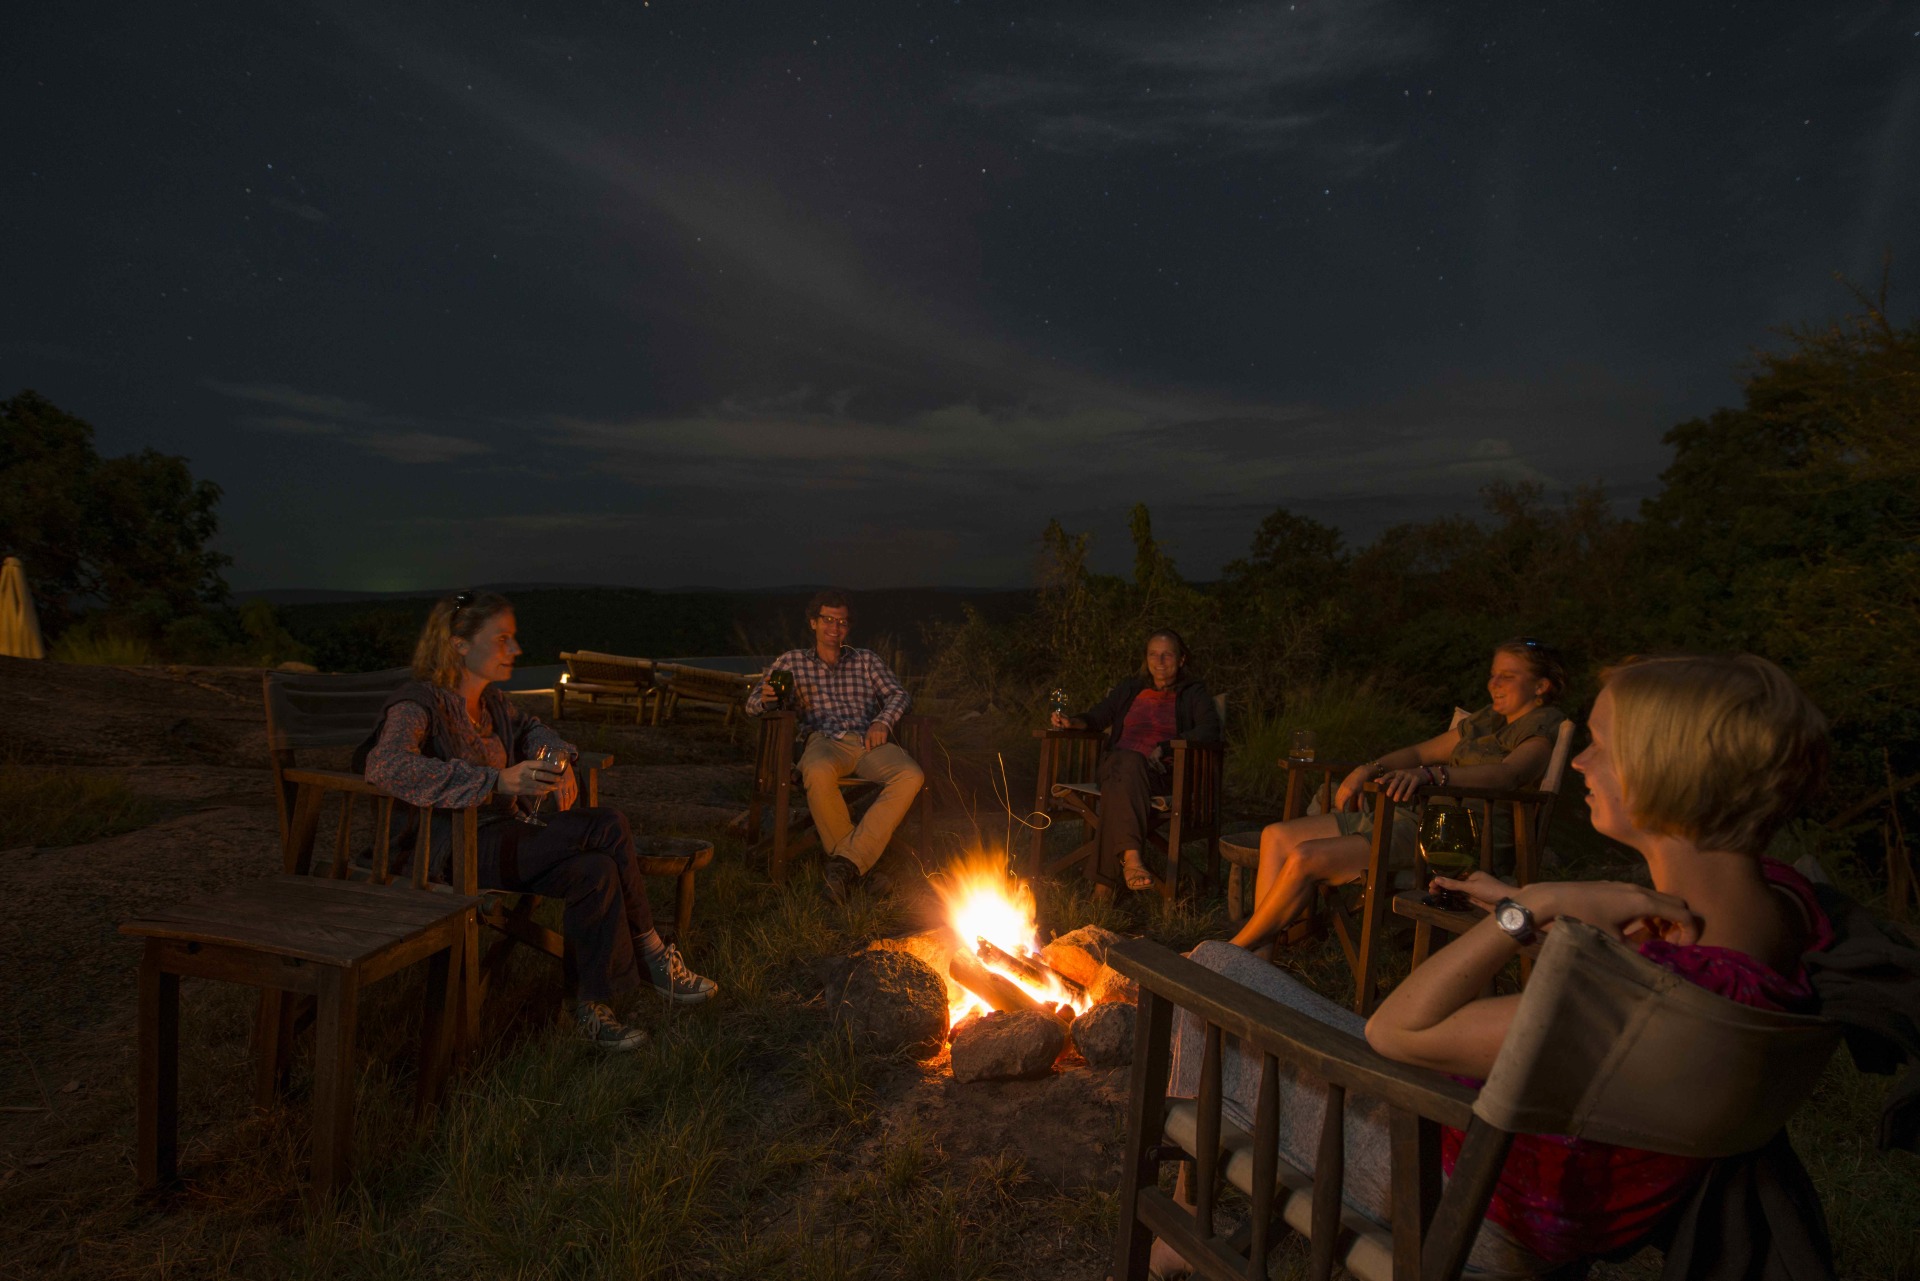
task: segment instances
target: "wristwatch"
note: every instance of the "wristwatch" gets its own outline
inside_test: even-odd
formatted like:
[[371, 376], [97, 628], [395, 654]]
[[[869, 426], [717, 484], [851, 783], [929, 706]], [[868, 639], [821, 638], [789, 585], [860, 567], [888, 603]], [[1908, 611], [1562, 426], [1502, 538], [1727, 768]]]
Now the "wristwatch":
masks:
[[1506, 897], [1497, 902], [1491, 914], [1498, 927], [1520, 944], [1527, 944], [1533, 941], [1537, 933], [1533, 914], [1527, 907], [1514, 898]]

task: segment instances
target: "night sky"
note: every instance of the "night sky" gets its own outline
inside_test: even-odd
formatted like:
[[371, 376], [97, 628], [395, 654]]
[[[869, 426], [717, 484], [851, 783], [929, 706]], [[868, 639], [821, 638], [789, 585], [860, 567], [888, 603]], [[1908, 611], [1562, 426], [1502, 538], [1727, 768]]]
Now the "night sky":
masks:
[[253, 3], [15, 6], [0, 42], [0, 397], [30, 386], [97, 426], [103, 453], [161, 448], [224, 488], [221, 541], [234, 587], [417, 588], [489, 581], [694, 585], [1023, 585], [1047, 518], [1094, 532], [1099, 564], [1125, 566], [1124, 511], [1144, 500], [1185, 573], [1206, 579], [1282, 504], [1366, 540], [1390, 523], [1472, 510], [1490, 479], [1606, 485], [1627, 509], [1656, 486], [1668, 426], [1737, 399], [1742, 364], [1774, 325], [1831, 318], [1851, 305], [1834, 272], [1871, 286], [1893, 251], [1896, 313], [1911, 314], [1920, 270], [1920, 6], [1869, 3], [1465, 5], [1359, 0], [1322, 4], [775, 3], [709, 0], [547, 5]]

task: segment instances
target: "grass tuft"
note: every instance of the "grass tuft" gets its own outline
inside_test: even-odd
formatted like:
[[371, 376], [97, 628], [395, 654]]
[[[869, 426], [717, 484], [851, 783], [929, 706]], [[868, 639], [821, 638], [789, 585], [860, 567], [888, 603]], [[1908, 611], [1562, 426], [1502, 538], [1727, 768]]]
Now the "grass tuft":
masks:
[[120, 772], [84, 770], [67, 766], [41, 766], [15, 759], [0, 761], [0, 850], [23, 846], [52, 847], [80, 844], [137, 829], [153, 821], [156, 811], [153, 801], [134, 792]]

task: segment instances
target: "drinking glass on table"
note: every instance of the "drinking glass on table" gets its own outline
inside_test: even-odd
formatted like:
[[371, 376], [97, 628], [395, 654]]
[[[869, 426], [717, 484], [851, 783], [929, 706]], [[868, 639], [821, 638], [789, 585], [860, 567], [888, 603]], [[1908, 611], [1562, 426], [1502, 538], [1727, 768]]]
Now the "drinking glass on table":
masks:
[[[1418, 852], [1429, 877], [1436, 874], [1456, 879], [1466, 876], [1478, 867], [1479, 837], [1476, 815], [1463, 806], [1430, 804], [1422, 817], [1418, 835]], [[1423, 899], [1424, 904], [1450, 911], [1464, 911], [1472, 904], [1467, 896], [1457, 891], [1430, 889]]]
[[[564, 749], [548, 744], [538, 747], [531, 759], [539, 764], [542, 771], [564, 775], [568, 759]], [[535, 798], [532, 810], [527, 813], [514, 812], [513, 817], [522, 822], [534, 826], [545, 826], [547, 822], [537, 816], [547, 794], [542, 793]]]
[[1315, 731], [1304, 729], [1293, 731], [1290, 759], [1300, 762], [1312, 763], [1316, 758], [1317, 740]]

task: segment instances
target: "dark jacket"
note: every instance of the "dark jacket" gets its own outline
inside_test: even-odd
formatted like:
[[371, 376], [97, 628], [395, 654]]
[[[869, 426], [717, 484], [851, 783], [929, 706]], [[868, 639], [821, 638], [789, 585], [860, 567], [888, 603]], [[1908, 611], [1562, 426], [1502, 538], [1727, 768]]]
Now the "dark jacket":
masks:
[[[1213, 699], [1199, 679], [1182, 676], [1175, 681], [1175, 738], [1205, 742], [1218, 741], [1222, 736], [1220, 719]], [[1117, 743], [1131, 705], [1140, 692], [1151, 687], [1150, 677], [1137, 674], [1116, 685], [1102, 702], [1079, 716], [1090, 729], [1106, 731], [1108, 747]]]

